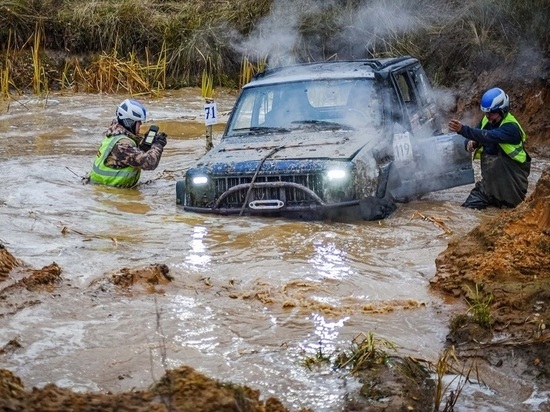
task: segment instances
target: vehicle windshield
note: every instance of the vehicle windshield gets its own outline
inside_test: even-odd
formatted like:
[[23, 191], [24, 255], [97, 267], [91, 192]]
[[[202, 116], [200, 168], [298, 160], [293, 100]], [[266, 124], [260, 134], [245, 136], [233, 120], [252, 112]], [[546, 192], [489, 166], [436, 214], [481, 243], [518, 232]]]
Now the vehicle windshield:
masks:
[[281, 83], [257, 86], [244, 89], [237, 102], [226, 133], [227, 137], [266, 133], [266, 135], [275, 132], [290, 132], [295, 129], [314, 128], [330, 128], [357, 129], [365, 127], [376, 127], [382, 125], [382, 105], [374, 84], [373, 79], [331, 79]]

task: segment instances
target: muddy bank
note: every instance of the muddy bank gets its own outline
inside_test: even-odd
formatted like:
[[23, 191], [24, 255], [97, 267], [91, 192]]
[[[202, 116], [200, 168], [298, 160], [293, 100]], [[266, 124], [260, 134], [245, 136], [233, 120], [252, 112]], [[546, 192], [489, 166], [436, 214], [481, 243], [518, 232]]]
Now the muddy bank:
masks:
[[[525, 402], [526, 410], [550, 410], [548, 395], [550, 388], [550, 334], [547, 326], [550, 320], [550, 169], [546, 168], [531, 195], [516, 209], [505, 211], [477, 227], [465, 236], [451, 241], [446, 251], [440, 254], [436, 260], [437, 274], [430, 282], [433, 289], [466, 301], [468, 305], [467, 313], [457, 314], [451, 321], [447, 345], [455, 347], [458, 357], [464, 360], [474, 361], [481, 374], [481, 379], [487, 381], [495, 391], [504, 391], [504, 382], [516, 382], [515, 393], [508, 393]], [[539, 393], [531, 393], [527, 383], [534, 383]]]
[[120, 394], [78, 393], [49, 384], [40, 389], [34, 388], [30, 391], [25, 389], [20, 379], [7, 370], [0, 370], [0, 410], [5, 411], [119, 411], [152, 412], [175, 411], [236, 411], [281, 412], [286, 410], [278, 400], [270, 398], [265, 401], [259, 401], [259, 392], [247, 387], [221, 383], [208, 378], [189, 367], [183, 366], [167, 373], [158, 383], [148, 390], [139, 390]]

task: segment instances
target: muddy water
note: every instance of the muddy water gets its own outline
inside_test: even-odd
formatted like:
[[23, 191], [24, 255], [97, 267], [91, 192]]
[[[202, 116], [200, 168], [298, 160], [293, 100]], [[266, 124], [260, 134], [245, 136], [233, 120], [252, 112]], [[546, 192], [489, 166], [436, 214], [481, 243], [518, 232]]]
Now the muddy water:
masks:
[[[435, 271], [434, 261], [452, 236], [465, 233], [497, 211], [474, 212], [460, 207], [471, 186], [435, 193], [400, 207], [389, 219], [379, 222], [335, 223], [202, 215], [184, 212], [175, 204], [175, 181], [205, 150], [200, 89], [186, 89], [154, 99], [143, 99], [151, 119], [170, 135], [168, 144], [158, 170], [143, 173], [138, 189], [124, 190], [81, 184], [80, 177], [86, 174], [101, 140], [101, 132], [108, 126], [122, 97], [94, 95], [55, 95], [44, 101], [23, 99], [3, 106], [0, 121], [0, 240], [15, 255], [38, 269], [54, 261], [62, 267], [63, 286], [54, 293], [40, 296], [41, 303], [0, 320], [0, 348], [15, 337], [24, 347], [2, 359], [1, 365], [21, 377], [28, 388], [51, 383], [81, 391], [122, 391], [145, 388], [162, 375], [164, 369], [187, 364], [214, 378], [245, 384], [280, 398], [288, 408], [309, 407], [317, 411], [341, 410], [346, 394], [359, 386], [357, 382], [327, 368], [309, 370], [300, 365], [306, 357], [349, 349], [353, 337], [370, 331], [397, 344], [400, 353], [436, 360], [443, 347], [450, 315], [466, 309], [459, 303], [446, 302], [429, 292], [428, 283]], [[165, 263], [176, 280], [157, 293], [119, 292], [97, 287], [97, 280], [124, 267], [141, 267], [156, 263]], [[476, 406], [474, 393], [461, 410], [488, 410], [512, 406], [514, 401], [495, 397]], [[432, 223], [414, 216], [414, 211], [441, 218], [455, 234], [449, 235]], [[229, 94], [216, 97], [219, 112], [229, 111], [235, 97]], [[532, 179], [538, 179], [541, 165], [536, 164]], [[215, 128], [215, 143], [223, 125]]]

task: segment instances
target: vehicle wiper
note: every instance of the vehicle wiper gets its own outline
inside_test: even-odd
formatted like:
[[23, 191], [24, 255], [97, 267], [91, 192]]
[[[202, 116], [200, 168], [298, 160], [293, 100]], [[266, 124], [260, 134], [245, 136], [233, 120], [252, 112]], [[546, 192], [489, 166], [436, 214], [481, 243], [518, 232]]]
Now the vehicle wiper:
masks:
[[292, 121], [291, 124], [303, 125], [307, 125], [318, 126], [323, 128], [340, 129], [350, 130], [354, 129], [351, 126], [335, 122], [320, 120], [295, 120], [297, 121]]
[[281, 127], [273, 127], [255, 126], [257, 127], [241, 128], [233, 129], [232, 133], [233, 132], [239, 132], [236, 134], [240, 135], [249, 133], [254, 134], [262, 134], [279, 132], [282, 133], [289, 133], [290, 131], [289, 129]]

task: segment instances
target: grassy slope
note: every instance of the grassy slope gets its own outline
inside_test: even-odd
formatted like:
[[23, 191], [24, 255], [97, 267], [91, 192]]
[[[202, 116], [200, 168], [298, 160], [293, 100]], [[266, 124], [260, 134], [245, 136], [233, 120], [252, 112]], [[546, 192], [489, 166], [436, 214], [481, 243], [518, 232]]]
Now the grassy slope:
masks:
[[337, 0], [320, 5], [313, 0], [294, 2], [285, 0], [185, 1], [138, 0], [47, 0], [39, 2], [27, 0], [0, 0], [0, 44], [15, 50], [29, 48], [38, 29], [43, 32], [43, 48], [67, 55], [88, 55], [116, 49], [120, 57], [134, 52], [144, 60], [147, 53], [154, 61], [165, 48], [168, 62], [167, 73], [173, 85], [197, 84], [203, 69], [210, 64], [215, 72], [217, 81], [236, 85], [243, 56], [259, 59], [267, 57], [272, 64], [295, 60], [301, 61], [334, 58], [358, 58], [391, 54], [412, 54], [421, 59], [435, 83], [445, 85], [455, 84], [459, 80], [475, 80], [480, 73], [510, 64], [512, 68], [520, 61], [537, 62], [550, 55], [550, 33], [546, 27], [550, 17], [550, 6], [546, 0], [519, 2], [511, 0], [466, 0], [456, 5], [444, 0], [383, 0], [379, 1]]

